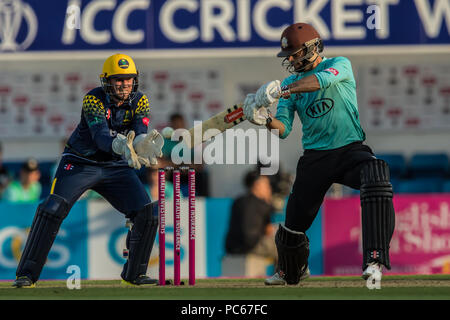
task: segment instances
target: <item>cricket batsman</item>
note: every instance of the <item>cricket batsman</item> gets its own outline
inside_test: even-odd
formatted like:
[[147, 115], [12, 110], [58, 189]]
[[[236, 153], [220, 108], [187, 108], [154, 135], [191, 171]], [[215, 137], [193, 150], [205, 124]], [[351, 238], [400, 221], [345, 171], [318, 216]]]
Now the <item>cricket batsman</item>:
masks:
[[[364, 144], [365, 134], [360, 124], [357, 104], [356, 85], [350, 61], [346, 57], [327, 58], [320, 55], [323, 50], [323, 44], [319, 34], [310, 24], [296, 23], [286, 28], [281, 35], [281, 50], [277, 56], [283, 58], [282, 64], [292, 75], [282, 81], [276, 80], [265, 84], [257, 90], [256, 94], [248, 94], [244, 103], [244, 112], [248, 120], [258, 125], [264, 125], [269, 129], [278, 129], [280, 138], [285, 139], [291, 131], [295, 113], [297, 113], [302, 123], [302, 142], [304, 153], [299, 160], [296, 171], [296, 177], [287, 203], [285, 224], [279, 226], [275, 239], [279, 257], [276, 273], [265, 281], [266, 285], [296, 284], [309, 276], [308, 260], [309, 252], [309, 240], [305, 233], [310, 227], [318, 212], [327, 191], [334, 182], [360, 190], [363, 249], [362, 277], [367, 280], [370, 276], [381, 278], [383, 266], [390, 270], [389, 247], [395, 224], [395, 214], [392, 200], [393, 194], [388, 165], [382, 160], [376, 158], [370, 147]], [[265, 109], [278, 101], [275, 118]]]
[[127, 236], [126, 244], [130, 254], [121, 274], [123, 281], [132, 285], [154, 284], [156, 280], [149, 278], [146, 274], [148, 263], [158, 226], [157, 211], [135, 171], [143, 166], [157, 165], [157, 158], [162, 156], [163, 139], [156, 130], [151, 130], [149, 124], [149, 101], [145, 94], [138, 91], [138, 71], [132, 58], [123, 54], [115, 54], [105, 60], [100, 78], [101, 86], [94, 89], [85, 95], [82, 103], [81, 120], [69, 139], [67, 143], [54, 178], [50, 194], [38, 207], [16, 273], [15, 287], [33, 287], [38, 280], [60, 226], [77, 200], [86, 190], [91, 189], [99, 193], [116, 209], [130, 219], [133, 225]]

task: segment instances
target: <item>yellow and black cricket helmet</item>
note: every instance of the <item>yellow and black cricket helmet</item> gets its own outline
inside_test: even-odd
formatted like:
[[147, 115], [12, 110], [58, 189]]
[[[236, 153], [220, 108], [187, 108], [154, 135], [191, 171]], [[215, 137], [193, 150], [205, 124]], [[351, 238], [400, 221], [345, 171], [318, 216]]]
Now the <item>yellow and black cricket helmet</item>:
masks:
[[103, 65], [102, 72], [100, 75], [100, 80], [105, 93], [112, 95], [114, 94], [113, 89], [109, 82], [109, 79], [114, 78], [128, 78], [132, 77], [134, 78], [132, 94], [130, 96], [130, 100], [134, 97], [137, 91], [138, 87], [138, 79], [139, 73], [136, 67], [135, 63], [131, 57], [127, 55], [118, 53], [111, 56], [106, 59]]

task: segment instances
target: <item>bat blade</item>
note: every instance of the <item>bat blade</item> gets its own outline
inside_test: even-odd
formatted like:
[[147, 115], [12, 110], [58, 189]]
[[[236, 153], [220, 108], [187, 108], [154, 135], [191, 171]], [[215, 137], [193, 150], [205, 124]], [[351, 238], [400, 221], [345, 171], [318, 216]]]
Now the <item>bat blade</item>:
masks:
[[[190, 138], [190, 147], [192, 148], [208, 140], [214, 136], [228, 129], [233, 127], [246, 120], [246, 118], [243, 112], [243, 104], [237, 104], [232, 107], [225, 110], [217, 114], [205, 121], [189, 130]], [[201, 137], [196, 137], [195, 134], [200, 134], [201, 132]], [[205, 134], [208, 130], [209, 133], [205, 135]], [[215, 130], [209, 130], [210, 129], [217, 129]]]

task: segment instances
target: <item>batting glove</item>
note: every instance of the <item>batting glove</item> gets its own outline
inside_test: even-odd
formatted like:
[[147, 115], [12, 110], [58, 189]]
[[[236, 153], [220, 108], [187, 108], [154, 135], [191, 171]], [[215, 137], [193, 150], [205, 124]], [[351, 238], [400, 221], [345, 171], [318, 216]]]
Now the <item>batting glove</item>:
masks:
[[130, 167], [138, 170], [142, 167], [138, 156], [135, 151], [133, 147], [133, 141], [135, 137], [135, 131], [130, 131], [126, 137], [121, 134], [117, 134], [116, 138], [112, 141], [112, 149], [115, 153], [120, 155], [124, 157]]
[[267, 122], [268, 117], [269, 119], [268, 110], [264, 107], [262, 107], [258, 105], [255, 101], [255, 94], [251, 93], [250, 94], [249, 93], [244, 101], [243, 110], [244, 114], [248, 120], [254, 124], [259, 125], [265, 125]]
[[270, 82], [263, 85], [257, 90], [255, 100], [258, 105], [266, 107], [269, 107], [280, 98], [289, 98], [291, 93], [288, 86], [281, 87], [281, 83], [278, 79]]

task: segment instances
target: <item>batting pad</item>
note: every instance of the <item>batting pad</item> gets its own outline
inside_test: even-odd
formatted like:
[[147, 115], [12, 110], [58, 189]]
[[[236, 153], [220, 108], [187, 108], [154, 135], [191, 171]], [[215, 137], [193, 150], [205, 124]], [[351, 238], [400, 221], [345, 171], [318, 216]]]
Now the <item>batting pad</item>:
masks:
[[387, 269], [391, 269], [389, 257], [389, 246], [393, 233], [395, 225], [395, 213], [392, 200], [393, 198], [393, 190], [390, 182], [389, 169], [386, 163], [382, 160], [377, 159], [369, 162], [361, 169], [361, 183], [360, 194], [362, 214], [363, 259], [363, 271], [370, 262], [378, 262], [384, 265]]
[[302, 232], [298, 232], [290, 230], [280, 224], [275, 237], [275, 241], [278, 252], [278, 265], [277, 270], [286, 281], [289, 284], [298, 284], [302, 275], [304, 274], [308, 267], [309, 247], [309, 241], [306, 235]]

